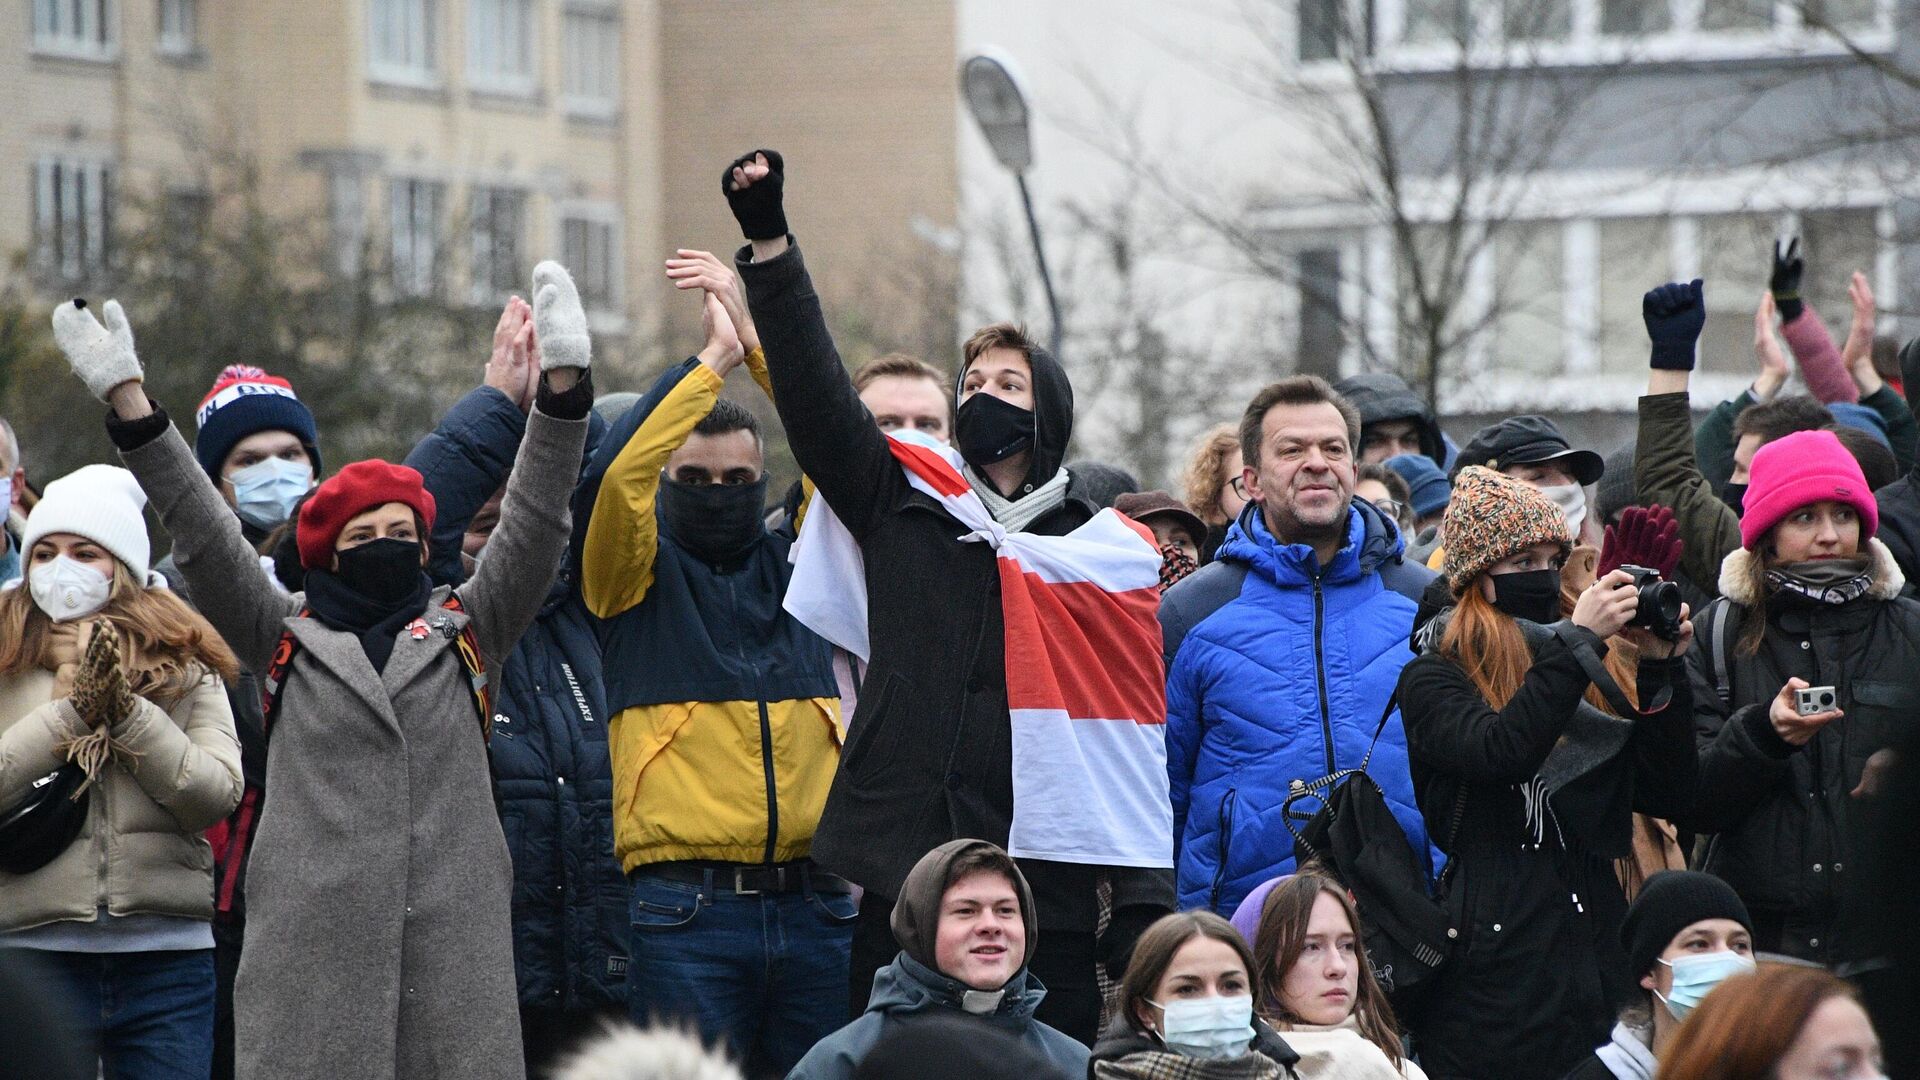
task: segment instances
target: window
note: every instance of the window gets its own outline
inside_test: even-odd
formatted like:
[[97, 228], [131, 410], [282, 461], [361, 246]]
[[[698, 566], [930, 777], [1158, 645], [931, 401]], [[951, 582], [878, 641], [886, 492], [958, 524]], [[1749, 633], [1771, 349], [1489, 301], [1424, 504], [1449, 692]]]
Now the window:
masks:
[[118, 0], [33, 0], [33, 49], [38, 52], [79, 58], [110, 59], [116, 54], [118, 45], [117, 23], [118, 15]]
[[328, 176], [328, 202], [329, 238], [334, 269], [342, 278], [350, 281], [358, 279], [363, 272], [367, 235], [367, 211], [363, 179], [360, 172], [338, 168]]
[[1631, 36], [1667, 30], [1671, 25], [1671, 9], [1667, 0], [1600, 0], [1600, 29], [1603, 34]]
[[1492, 365], [1501, 373], [1559, 374], [1565, 367], [1565, 280], [1562, 228], [1558, 222], [1512, 223], [1498, 227], [1492, 238], [1494, 264]]
[[1809, 266], [1801, 287], [1805, 303], [1824, 319], [1836, 343], [1844, 340], [1851, 326], [1851, 303], [1847, 289], [1853, 271], [1865, 273], [1871, 283], [1875, 277], [1879, 241], [1875, 209], [1853, 209], [1802, 213], [1798, 227], [1802, 253]]
[[1700, 24], [1703, 29], [1719, 31], [1732, 30], [1769, 30], [1772, 24], [1774, 0], [1701, 0]]
[[192, 55], [197, 49], [197, 24], [198, 0], [159, 0], [157, 48], [162, 54], [176, 56]]
[[1339, 38], [1342, 0], [1301, 0], [1298, 6], [1297, 49], [1299, 61], [1306, 62], [1335, 59], [1339, 54]]
[[611, 11], [569, 10], [564, 17], [564, 61], [563, 104], [569, 114], [609, 118], [617, 109], [619, 93], [619, 69], [620, 23]]
[[391, 269], [395, 291], [404, 296], [430, 296], [438, 291], [444, 185], [432, 181], [401, 179], [392, 181], [390, 188]]
[[1738, 374], [1754, 371], [1754, 315], [1761, 294], [1767, 287], [1771, 269], [1772, 243], [1777, 234], [1778, 220], [1769, 214], [1736, 213], [1695, 217], [1697, 271], [1693, 274], [1707, 281], [1705, 293], [1707, 316], [1697, 351], [1697, 371]]
[[474, 89], [519, 94], [531, 94], [536, 88], [535, 66], [537, 55], [535, 33], [534, 0], [473, 0], [467, 12], [468, 30], [467, 75]]
[[1595, 273], [1598, 281], [1601, 368], [1607, 373], [1645, 379], [1650, 347], [1642, 316], [1642, 297], [1647, 289], [1672, 279], [1670, 230], [1664, 219], [1631, 217], [1604, 219], [1599, 223], [1599, 265]]
[[471, 234], [471, 290], [474, 303], [490, 303], [519, 286], [523, 279], [520, 263], [526, 211], [526, 196], [524, 192], [504, 188], [475, 186], [470, 194], [469, 219]]
[[381, 81], [426, 86], [434, 85], [438, 79], [436, 16], [436, 0], [369, 0], [369, 76]]
[[1432, 45], [1459, 45], [1470, 41], [1471, 16], [1466, 0], [1405, 0], [1403, 11], [1404, 22], [1399, 40], [1409, 44]]
[[1506, 40], [1511, 42], [1528, 41], [1563, 41], [1572, 33], [1572, 0], [1504, 0], [1502, 11], [1502, 25]]
[[617, 211], [609, 207], [598, 211], [581, 210], [564, 216], [562, 222], [562, 259], [573, 275], [585, 308], [604, 311], [617, 308], [620, 301], [618, 274], [619, 258]]
[[1337, 379], [1340, 374], [1340, 359], [1347, 343], [1340, 303], [1342, 277], [1339, 250], [1322, 248], [1303, 251], [1296, 256], [1296, 272], [1299, 283], [1299, 299], [1297, 371]]
[[1872, 26], [1876, 20], [1878, 5], [1875, 0], [1806, 0], [1803, 9], [1803, 20], [1807, 26], [1822, 29], [1856, 29]]
[[113, 169], [105, 162], [63, 158], [41, 158], [33, 167], [34, 229], [34, 258], [41, 272], [69, 283], [98, 279], [108, 268], [112, 222]]

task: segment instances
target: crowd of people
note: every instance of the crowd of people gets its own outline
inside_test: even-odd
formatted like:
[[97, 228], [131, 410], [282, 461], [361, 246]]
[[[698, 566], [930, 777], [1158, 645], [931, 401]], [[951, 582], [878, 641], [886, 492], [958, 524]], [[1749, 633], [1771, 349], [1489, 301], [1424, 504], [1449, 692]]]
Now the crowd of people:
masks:
[[[1076, 408], [1067, 368], [1011, 323], [971, 332], [953, 372], [895, 353], [848, 374], [785, 212], [783, 159], [759, 150], [728, 165], [720, 187], [748, 242], [730, 259], [679, 249], [664, 274], [702, 304], [703, 345], [642, 393], [595, 395], [589, 323], [567, 270], [546, 261], [500, 315], [483, 379], [405, 459], [322, 470], [322, 426], [284, 378], [228, 366], [196, 408], [193, 444], [145, 389], [132, 324], [117, 302], [59, 304], [53, 331], [75, 374], [103, 403], [119, 464], [94, 463], [33, 490], [11, 431], [0, 431], [9, 504], [0, 598], [0, 1003], [0, 1074], [37, 1077], [212, 1078], [1085, 1077], [1107, 1080], [1838, 1080], [1914, 1068], [1910, 744], [1920, 697], [1920, 422], [1920, 346], [1879, 343], [1867, 279], [1852, 275], [1853, 325], [1841, 348], [1798, 294], [1805, 261], [1781, 248], [1755, 318], [1755, 381], [1697, 422], [1688, 390], [1706, 310], [1700, 280], [1648, 291], [1649, 390], [1620, 446], [1580, 447], [1548, 416], [1508, 416], [1456, 440], [1396, 375], [1279, 378], [1197, 443], [1179, 495], [1070, 457]], [[742, 366], [776, 409], [803, 479], [771, 493], [760, 421], [721, 390]], [[146, 510], [172, 542], [155, 562]]]

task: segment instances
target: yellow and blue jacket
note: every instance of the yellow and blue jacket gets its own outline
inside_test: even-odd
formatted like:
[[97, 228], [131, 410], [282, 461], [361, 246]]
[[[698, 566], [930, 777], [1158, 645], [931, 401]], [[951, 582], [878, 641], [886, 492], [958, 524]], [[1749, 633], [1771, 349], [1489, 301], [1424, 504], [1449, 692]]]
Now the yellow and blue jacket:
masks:
[[[788, 861], [806, 856], [838, 762], [843, 731], [829, 645], [781, 609], [791, 570], [788, 537], [767, 531], [738, 567], [714, 568], [683, 550], [659, 527], [657, 497], [665, 463], [714, 405], [723, 380], [695, 358], [671, 368], [609, 432], [576, 495], [582, 598], [598, 622], [604, 653], [612, 769], [615, 854], [625, 871], [656, 862], [697, 859], [749, 863]], [[764, 388], [764, 366], [756, 352], [748, 365]]]

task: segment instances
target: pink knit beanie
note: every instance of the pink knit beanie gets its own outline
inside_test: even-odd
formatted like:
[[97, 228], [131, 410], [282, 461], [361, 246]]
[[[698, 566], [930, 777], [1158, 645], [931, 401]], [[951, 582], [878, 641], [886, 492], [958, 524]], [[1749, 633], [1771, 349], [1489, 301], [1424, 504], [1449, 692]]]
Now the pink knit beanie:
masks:
[[1862, 525], [1861, 541], [1876, 534], [1878, 522], [1878, 506], [1857, 462], [1830, 431], [1812, 430], [1792, 433], [1761, 446], [1753, 458], [1741, 525], [1742, 546], [1753, 548], [1766, 533], [1795, 510], [1810, 504], [1828, 500], [1846, 503], [1856, 509]]

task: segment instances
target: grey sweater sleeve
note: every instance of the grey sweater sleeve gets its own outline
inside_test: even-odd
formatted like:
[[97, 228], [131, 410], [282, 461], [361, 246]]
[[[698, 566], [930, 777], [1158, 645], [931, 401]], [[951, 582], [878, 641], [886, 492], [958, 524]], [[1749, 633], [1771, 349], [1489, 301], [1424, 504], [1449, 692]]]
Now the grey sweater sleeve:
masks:
[[509, 478], [498, 524], [473, 575], [458, 590], [483, 653], [494, 666], [503, 663], [540, 610], [566, 552], [570, 529], [570, 500], [589, 426], [587, 418], [560, 419], [546, 412], [544, 399], [533, 408]]
[[262, 569], [257, 552], [245, 539], [238, 517], [222, 499], [175, 426], [169, 423], [158, 436], [120, 453], [124, 464], [133, 472], [174, 542], [174, 561], [191, 588], [198, 608], [248, 669], [266, 671], [286, 620], [299, 612], [303, 599], [279, 592]]

